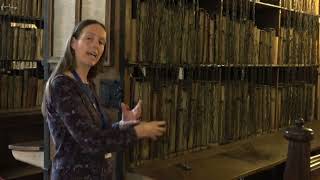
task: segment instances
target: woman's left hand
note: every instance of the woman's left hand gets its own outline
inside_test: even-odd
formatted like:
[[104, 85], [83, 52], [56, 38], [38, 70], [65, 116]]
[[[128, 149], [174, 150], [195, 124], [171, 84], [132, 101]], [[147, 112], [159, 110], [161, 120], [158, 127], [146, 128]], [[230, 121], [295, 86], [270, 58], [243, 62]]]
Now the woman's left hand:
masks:
[[142, 102], [140, 99], [139, 101], [135, 107], [131, 110], [130, 110], [129, 106], [124, 103], [121, 103], [122, 113], [122, 119], [121, 121], [122, 125], [126, 125], [126, 126], [130, 125], [134, 125], [139, 123], [140, 122], [141, 114], [142, 110], [141, 109]]

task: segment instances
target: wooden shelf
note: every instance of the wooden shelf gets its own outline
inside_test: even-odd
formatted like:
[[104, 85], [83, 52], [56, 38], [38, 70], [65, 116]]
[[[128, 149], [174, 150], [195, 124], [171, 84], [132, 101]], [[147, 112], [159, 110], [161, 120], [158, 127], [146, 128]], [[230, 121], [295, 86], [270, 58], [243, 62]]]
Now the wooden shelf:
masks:
[[23, 178], [21, 177], [26, 177], [34, 175], [41, 174], [43, 169], [28, 165], [26, 165], [24, 166], [18, 167], [7, 169], [0, 170], [0, 177], [1, 177], [7, 180], [14, 179]]
[[12, 144], [7, 147], [11, 150], [24, 151], [42, 151], [43, 149], [43, 142], [41, 141], [30, 141], [32, 142], [28, 142], [13, 144]]
[[281, 7], [281, 10], [286, 11], [287, 11], [297, 14], [303, 14], [304, 15], [318, 17], [319, 19], [320, 16], [315, 14], [311, 14], [307, 12], [303, 11], [301, 11], [293, 9], [289, 9], [287, 8]]
[[34, 108], [29, 108], [13, 109], [0, 109], [0, 117], [10, 117], [25, 116], [36, 115], [40, 115], [41, 113], [41, 107], [32, 107]]
[[151, 63], [128, 63], [127, 66], [132, 67], [152, 67], [156, 68], [169, 67], [173, 68], [186, 67], [208, 67], [217, 68], [226, 67], [224, 68], [233, 67], [237, 67], [242, 68], [246, 67], [251, 68], [260, 68], [258, 67], [267, 68], [296, 68], [315, 67], [319, 67], [319, 64], [281, 64], [283, 65], [275, 64], [186, 64], [188, 65], [182, 64], [171, 64]]
[[[281, 6], [268, 3], [262, 2], [254, 2], [256, 3], [256, 7], [261, 8], [269, 8], [281, 10], [285, 11], [289, 11], [295, 13], [307, 15], [311, 16], [320, 17], [319, 15], [312, 14], [304, 11], [299, 11], [295, 9], [289, 9]], [[251, 3], [253, 3], [253, 0], [250, 0]]]
[[[263, 2], [255, 2], [257, 7], [262, 7], [262, 8], [266, 7], [267, 8], [282, 9], [282, 7], [277, 5], [272, 4]], [[253, 0], [249, 0], [252, 2], [253, 4]]]
[[[282, 131], [279, 132], [252, 137], [248, 139], [225, 145], [212, 145], [208, 150], [192, 153], [187, 153], [183, 156], [178, 156], [180, 157], [164, 160], [155, 160], [144, 162], [144, 165], [130, 170], [133, 172], [151, 177], [156, 180], [167, 179], [182, 179], [186, 180], [201, 179], [235, 179], [248, 176], [271, 168], [284, 162], [287, 157], [287, 153], [288, 143], [283, 136]], [[304, 126], [314, 129], [314, 139], [311, 143], [311, 151], [318, 151], [320, 148], [320, 121], [316, 120], [308, 123]], [[179, 164], [187, 163], [191, 168], [191, 170], [183, 170], [179, 165]]]
[[6, 20], [11, 22], [22, 23], [37, 24], [35, 25], [39, 28], [43, 28], [44, 26], [44, 20], [41, 16], [41, 18], [37, 17], [33, 17], [21, 16], [11, 15], [3, 13], [0, 12], [0, 18], [2, 18]]

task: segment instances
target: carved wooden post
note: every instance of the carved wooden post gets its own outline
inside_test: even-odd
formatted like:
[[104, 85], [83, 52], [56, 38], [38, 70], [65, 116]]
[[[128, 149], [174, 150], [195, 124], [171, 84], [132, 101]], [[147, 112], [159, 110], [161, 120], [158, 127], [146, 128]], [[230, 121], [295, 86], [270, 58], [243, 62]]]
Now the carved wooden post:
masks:
[[304, 128], [304, 120], [301, 118], [295, 121], [295, 127], [289, 128], [285, 131], [284, 136], [289, 142], [288, 148], [288, 152], [286, 166], [284, 174], [284, 180], [310, 180], [310, 142], [313, 138], [313, 130], [308, 128]]

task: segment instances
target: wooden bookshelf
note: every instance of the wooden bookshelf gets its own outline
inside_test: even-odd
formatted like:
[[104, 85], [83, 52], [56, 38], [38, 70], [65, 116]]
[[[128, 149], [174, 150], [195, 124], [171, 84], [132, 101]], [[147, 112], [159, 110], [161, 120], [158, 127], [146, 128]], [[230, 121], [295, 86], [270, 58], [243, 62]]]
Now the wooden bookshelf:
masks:
[[[129, 74], [125, 80], [127, 90], [125, 96], [133, 104], [138, 99], [144, 99], [147, 110], [143, 120], [164, 119], [168, 124], [168, 133], [157, 142], [143, 141], [132, 147], [127, 156], [132, 171], [160, 179], [232, 179], [250, 175], [284, 162], [286, 154], [286, 143], [281, 134], [282, 129], [290, 125], [297, 116], [303, 116], [308, 121], [319, 120], [319, 90], [318, 79], [320, 50], [318, 8], [304, 7], [299, 5], [299, 9], [292, 9], [293, 5], [284, 4], [282, 0], [251, 0], [233, 1], [229, 0], [171, 1], [166, 3], [151, 1], [140, 1], [136, 8], [127, 0], [125, 37], [126, 67]], [[278, 149], [267, 149], [273, 142], [273, 138], [279, 145]], [[192, 170], [177, 164], [186, 162], [191, 164]], [[310, 128], [320, 129], [319, 125], [311, 123]], [[228, 166], [231, 173], [226, 173]], [[298, 4], [303, 1], [293, 1]], [[195, 153], [188, 152], [200, 150]], [[315, 149], [319, 148], [319, 142]], [[136, 13], [131, 17], [132, 12]]]
[[18, 116], [33, 115], [37, 115], [41, 114], [41, 107], [32, 107], [34, 108], [29, 108], [13, 109], [1, 109], [0, 112], [0, 117]]

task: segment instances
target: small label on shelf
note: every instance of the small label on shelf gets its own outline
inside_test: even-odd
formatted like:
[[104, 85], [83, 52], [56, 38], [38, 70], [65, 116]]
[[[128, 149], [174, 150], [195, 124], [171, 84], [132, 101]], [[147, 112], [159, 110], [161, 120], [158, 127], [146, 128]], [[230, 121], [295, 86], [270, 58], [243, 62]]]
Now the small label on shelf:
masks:
[[183, 67], [179, 67], [179, 71], [178, 78], [179, 80], [183, 80], [184, 78], [184, 68]]
[[146, 77], [146, 67], [144, 65], [141, 69], [142, 72], [144, 77]]

